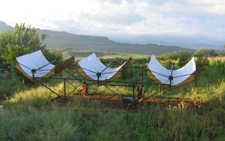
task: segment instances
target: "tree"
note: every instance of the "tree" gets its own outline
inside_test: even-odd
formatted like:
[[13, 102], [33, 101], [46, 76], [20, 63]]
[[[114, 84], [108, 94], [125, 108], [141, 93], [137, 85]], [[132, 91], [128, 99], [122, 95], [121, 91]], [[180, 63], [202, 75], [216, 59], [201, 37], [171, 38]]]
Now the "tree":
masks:
[[58, 53], [56, 53], [56, 51], [51, 52], [47, 49], [46, 48], [46, 44], [43, 44], [45, 39], [47, 36], [46, 34], [42, 34], [40, 38], [39, 35], [35, 28], [33, 28], [30, 26], [25, 27], [25, 24], [16, 24], [14, 30], [15, 31], [4, 31], [0, 33], [0, 61], [1, 65], [2, 63], [6, 65], [10, 68], [14, 70], [15, 68], [15, 63], [16, 57], [29, 53], [39, 50], [43, 50], [42, 51], [48, 61], [51, 61], [56, 59], [60, 61], [62, 60], [62, 54]]
[[199, 57], [207, 57], [209, 52], [207, 49], [204, 49], [202, 48], [198, 50], [194, 53], [194, 56]]
[[4, 63], [9, 65], [10, 68], [14, 68], [12, 67], [15, 66], [15, 61], [16, 57], [20, 56], [21, 54], [25, 54], [30, 53], [30, 48], [28, 47], [21, 46], [17, 45], [7, 44], [4, 50], [4, 53], [1, 55], [4, 60]]
[[219, 53], [220, 56], [225, 56], [225, 52], [221, 50]]
[[4, 52], [4, 48], [5, 49], [7, 44], [13, 42], [13, 38], [14, 34], [13, 36], [13, 31], [10, 31], [6, 32], [2, 31], [0, 34], [0, 67], [1, 69], [5, 68], [3, 69], [8, 68], [6, 67], [8, 66], [3, 64], [4, 60], [1, 56]]
[[[225, 52], [222, 51], [222, 49], [219, 53], [220, 56], [225, 56]], [[224, 49], [225, 48], [225, 44], [223, 44]]]
[[218, 53], [216, 53], [215, 49], [210, 48], [208, 52], [209, 56], [209, 57], [213, 57], [218, 56]]
[[167, 59], [177, 60], [179, 56], [179, 54], [175, 51], [172, 53], [170, 53], [166, 54], [164, 59], [168, 60]]
[[46, 44], [43, 44], [44, 41], [47, 36], [46, 34], [42, 34], [40, 38], [39, 35], [35, 28], [33, 28], [30, 26], [25, 27], [25, 24], [16, 24], [14, 29], [14, 33], [11, 29], [11, 31], [4, 31], [0, 33], [0, 47], [1, 51], [0, 54], [2, 58], [1, 58], [3, 63], [9, 65], [9, 66], [11, 69], [14, 65], [15, 58], [18, 56], [33, 52], [38, 50], [42, 50], [43, 54], [46, 56], [47, 60], [52, 61], [52, 57], [57, 57], [53, 59], [57, 59], [61, 60], [62, 59], [62, 55], [58, 54], [54, 51], [52, 53], [47, 49], [46, 48]]
[[205, 67], [209, 65], [209, 60], [205, 57], [200, 57], [198, 58], [197, 58], [196, 63], [197, 71], [199, 75], [204, 69], [205, 71]]
[[179, 58], [178, 56], [179, 59], [178, 64], [178, 66], [182, 67], [188, 63], [193, 55], [193, 52], [189, 51], [190, 52], [183, 51], [179, 51], [178, 54]]
[[[11, 67], [12, 65], [2, 57], [2, 55], [6, 57], [7, 56], [3, 55], [8, 49], [18, 47], [29, 48], [29, 52], [32, 52], [41, 49], [45, 48], [47, 46], [42, 44], [45, 39], [46, 35], [44, 34], [43, 33], [40, 40], [39, 35], [35, 28], [30, 27], [32, 26], [25, 27], [25, 24], [16, 24], [14, 30], [6, 31], [2, 31], [0, 34], [0, 64], [5, 64], [4, 67], [9, 66], [7, 67]], [[24, 53], [20, 51], [20, 52], [21, 53], [16, 55], [22, 55], [28, 52], [24, 52]], [[11, 53], [16, 53], [17, 52], [12, 50]], [[16, 50], [18, 51], [17, 48]], [[10, 52], [9, 50], [8, 53]], [[14, 59], [16, 58], [11, 58]]]

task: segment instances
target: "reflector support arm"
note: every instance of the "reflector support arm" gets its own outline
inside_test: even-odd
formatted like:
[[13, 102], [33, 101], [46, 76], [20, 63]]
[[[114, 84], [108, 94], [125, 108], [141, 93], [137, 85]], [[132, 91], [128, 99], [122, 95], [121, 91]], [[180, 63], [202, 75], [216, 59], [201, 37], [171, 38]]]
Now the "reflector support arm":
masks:
[[54, 60], [45, 65], [35, 70], [37, 71], [45, 67], [50, 64], [54, 63], [56, 60]]
[[171, 87], [171, 85], [173, 78], [173, 74], [172, 76], [173, 72], [174, 64], [173, 62], [171, 70], [171, 75], [169, 77], [170, 82], [170, 86], [168, 87]]
[[101, 75], [113, 62], [113, 61], [107, 66], [106, 67], [106, 68], [102, 70]]

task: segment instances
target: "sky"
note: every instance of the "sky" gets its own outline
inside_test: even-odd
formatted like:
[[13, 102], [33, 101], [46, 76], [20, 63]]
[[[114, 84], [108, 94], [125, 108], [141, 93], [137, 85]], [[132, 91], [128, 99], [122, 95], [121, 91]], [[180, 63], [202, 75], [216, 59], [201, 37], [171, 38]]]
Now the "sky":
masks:
[[9, 25], [13, 26], [17, 23], [25, 23], [25, 25], [30, 25], [36, 28], [60, 31], [64, 31], [75, 34], [105, 36], [116, 36], [120, 37], [125, 36], [132, 36], [149, 35], [156, 36], [179, 37], [200, 37], [218, 41], [225, 41], [225, 0], [31, 0], [1, 0], [0, 15], [0, 21], [4, 21]]

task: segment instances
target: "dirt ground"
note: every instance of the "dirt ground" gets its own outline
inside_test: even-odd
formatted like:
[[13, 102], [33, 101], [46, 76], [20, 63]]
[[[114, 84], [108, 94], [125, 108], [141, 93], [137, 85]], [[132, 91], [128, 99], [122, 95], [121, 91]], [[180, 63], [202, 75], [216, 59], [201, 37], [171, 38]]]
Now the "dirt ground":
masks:
[[123, 98], [116, 96], [110, 96], [90, 94], [85, 96], [80, 95], [66, 96], [67, 100], [63, 99], [63, 96], [52, 99], [52, 102], [56, 102], [59, 109], [65, 107], [68, 102], [73, 102], [74, 106], [78, 106], [75, 101], [79, 99], [83, 102], [94, 101], [92, 100], [98, 101], [99, 106], [102, 110], [106, 110], [110, 109], [116, 111], [126, 109], [134, 111], [138, 111], [149, 108], [153, 105], [158, 105], [163, 108], [167, 108], [173, 106], [180, 108], [181, 110], [185, 112], [189, 111], [194, 110], [198, 111], [202, 109], [203, 105], [203, 102], [196, 102], [192, 99], [174, 98], [151, 98], [144, 100], [133, 99], [129, 97], [123, 97]]

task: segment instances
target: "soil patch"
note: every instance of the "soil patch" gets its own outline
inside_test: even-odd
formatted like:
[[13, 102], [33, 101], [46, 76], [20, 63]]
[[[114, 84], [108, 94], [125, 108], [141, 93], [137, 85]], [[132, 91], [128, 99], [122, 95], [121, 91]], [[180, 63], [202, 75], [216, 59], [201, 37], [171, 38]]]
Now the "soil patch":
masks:
[[79, 106], [74, 101], [78, 100], [87, 103], [94, 100], [98, 102], [99, 107], [103, 110], [109, 108], [115, 110], [119, 110], [128, 109], [134, 111], [139, 111], [145, 109], [150, 108], [150, 106], [155, 106], [159, 105], [162, 108], [167, 108], [173, 106], [175, 106], [179, 108], [183, 111], [189, 111], [193, 110], [200, 111], [203, 106], [203, 102], [200, 102], [196, 103], [193, 99], [173, 98], [150, 98], [146, 100], [141, 100], [133, 99], [130, 97], [124, 97], [122, 98], [118, 96], [110, 96], [94, 94], [92, 94], [84, 97], [85, 96], [79, 95], [67, 96], [65, 101], [63, 97], [63, 96], [52, 99], [52, 102], [56, 102], [59, 109], [60, 108], [66, 107], [66, 106], [69, 102], [73, 102], [74, 106]]

